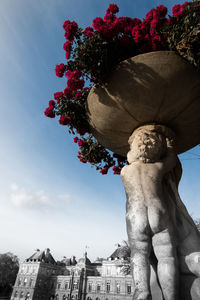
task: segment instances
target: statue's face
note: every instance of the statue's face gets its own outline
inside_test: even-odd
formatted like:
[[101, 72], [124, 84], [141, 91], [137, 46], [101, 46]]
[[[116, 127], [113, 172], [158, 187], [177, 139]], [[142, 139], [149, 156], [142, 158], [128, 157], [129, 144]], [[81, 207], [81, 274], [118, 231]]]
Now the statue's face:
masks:
[[164, 147], [164, 139], [161, 135], [154, 132], [148, 131], [142, 131], [135, 135], [130, 146], [131, 150], [129, 155], [128, 156], [128, 160], [130, 164], [130, 160], [134, 161], [136, 160], [140, 160], [144, 162], [155, 162], [159, 160], [163, 153]]

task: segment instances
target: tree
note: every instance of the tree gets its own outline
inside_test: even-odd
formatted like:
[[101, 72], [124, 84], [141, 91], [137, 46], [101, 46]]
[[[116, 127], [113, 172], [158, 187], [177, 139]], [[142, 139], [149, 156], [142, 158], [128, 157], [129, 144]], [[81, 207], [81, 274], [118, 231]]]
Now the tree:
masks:
[[12, 286], [14, 285], [15, 281], [19, 268], [19, 260], [17, 256], [12, 253], [8, 252], [6, 252], [8, 253], [0, 254], [0, 295], [9, 295], [9, 294], [12, 290]]

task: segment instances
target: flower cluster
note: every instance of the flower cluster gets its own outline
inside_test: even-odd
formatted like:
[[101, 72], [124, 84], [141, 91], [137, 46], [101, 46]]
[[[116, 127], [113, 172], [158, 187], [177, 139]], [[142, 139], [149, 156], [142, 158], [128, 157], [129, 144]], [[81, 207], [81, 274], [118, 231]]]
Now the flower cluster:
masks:
[[[112, 154], [101, 145], [97, 141], [90, 131], [90, 127], [88, 123], [86, 108], [87, 97], [93, 83], [101, 85], [105, 79], [105, 75], [120, 62], [130, 57], [143, 53], [161, 50], [174, 50], [196, 67], [200, 69], [200, 0], [195, 0], [175, 5], [172, 10], [172, 16], [167, 16], [167, 9], [164, 5], [160, 5], [150, 10], [142, 20], [136, 18], [126, 17], [116, 17], [119, 10], [117, 4], [110, 4], [104, 17], [96, 17], [92, 22], [92, 24], [84, 29], [79, 28], [75, 21], [66, 20], [63, 25], [64, 33], [66, 40], [63, 46], [67, 62], [56, 65], [55, 72], [58, 77], [66, 76], [67, 81], [64, 90], [54, 93], [54, 100], [49, 100], [49, 105], [45, 110], [44, 114], [50, 118], [55, 118], [56, 115], [60, 116], [59, 121], [60, 124], [68, 127], [70, 133], [78, 135], [74, 137], [74, 142], [79, 146], [78, 157], [81, 162], [95, 165], [102, 175], [107, 174], [110, 168], [116, 174], [120, 174], [121, 168], [127, 163], [126, 158], [120, 156], [116, 154]], [[85, 82], [89, 82], [89, 87], [85, 87]]]

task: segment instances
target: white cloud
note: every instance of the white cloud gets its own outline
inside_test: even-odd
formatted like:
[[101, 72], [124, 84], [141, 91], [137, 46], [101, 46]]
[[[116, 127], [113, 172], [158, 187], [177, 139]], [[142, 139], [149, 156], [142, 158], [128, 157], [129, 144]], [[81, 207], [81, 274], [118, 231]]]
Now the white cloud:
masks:
[[59, 199], [68, 204], [71, 202], [71, 196], [68, 194], [61, 194], [57, 196], [58, 198]]
[[42, 208], [49, 207], [52, 205], [50, 200], [48, 196], [46, 195], [45, 195], [44, 191], [37, 191], [35, 192], [29, 191], [25, 188], [24, 187], [20, 187], [15, 183], [11, 185], [11, 189], [10, 200], [12, 204], [16, 207], [21, 208], [40, 209]]

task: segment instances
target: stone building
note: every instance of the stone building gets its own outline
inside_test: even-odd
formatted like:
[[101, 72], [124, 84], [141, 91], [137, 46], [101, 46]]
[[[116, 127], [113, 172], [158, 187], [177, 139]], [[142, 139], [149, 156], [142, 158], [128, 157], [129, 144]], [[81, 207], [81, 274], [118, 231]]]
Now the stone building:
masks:
[[108, 259], [98, 259], [92, 263], [85, 252], [84, 257], [76, 261], [75, 257], [69, 258], [64, 257], [61, 262], [56, 262], [52, 256], [49, 249], [42, 251], [38, 250], [21, 264], [12, 293], [11, 300], [20, 300], [24, 299], [39, 300], [63, 300], [67, 299], [78, 300], [120, 300], [124, 299], [131, 300], [134, 289], [133, 281], [131, 275], [125, 275], [124, 270], [130, 268], [128, 248], [118, 245], [118, 247]]

